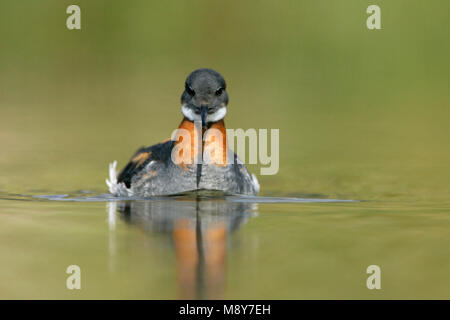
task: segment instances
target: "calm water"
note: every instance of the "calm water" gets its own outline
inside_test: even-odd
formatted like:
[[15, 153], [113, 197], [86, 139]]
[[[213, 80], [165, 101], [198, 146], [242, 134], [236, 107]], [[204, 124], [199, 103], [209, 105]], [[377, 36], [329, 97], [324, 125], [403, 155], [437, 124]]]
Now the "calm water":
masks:
[[[1, 194], [0, 251], [2, 255], [0, 291], [3, 298], [295, 298], [448, 298], [448, 272], [450, 265], [448, 257], [450, 220], [448, 206], [439, 206], [424, 202], [378, 201], [356, 202], [318, 202], [312, 199], [297, 203], [276, 203], [277, 199], [241, 199], [236, 197], [218, 198], [186, 196], [151, 200], [115, 201], [102, 201], [86, 192], [71, 195], [75, 201], [59, 201], [68, 198], [51, 196], [52, 200], [20, 195]], [[366, 288], [366, 267], [373, 263], [382, 267], [382, 290], [374, 292]], [[82, 289], [78, 291], [67, 290], [65, 269], [72, 264], [80, 266], [82, 273]]]
[[[336, 298], [450, 298], [450, 148], [450, 103], [448, 61], [450, 46], [448, 39], [448, 1], [394, 1], [381, 3], [383, 30], [369, 31], [365, 26], [367, 2], [358, 0], [340, 1], [261, 1], [176, 3], [145, 1], [82, 1], [82, 31], [68, 31], [65, 27], [66, 3], [51, 0], [27, 1], [3, 0], [0, 5], [0, 222], [0, 298]], [[186, 75], [197, 67], [210, 67], [220, 71], [228, 82], [230, 101], [226, 122], [228, 128], [280, 129], [280, 171], [274, 176], [259, 176], [260, 165], [248, 166], [261, 182], [261, 198], [256, 199], [188, 197], [149, 200], [115, 201], [105, 196], [108, 164], [115, 159], [121, 168], [138, 147], [167, 139], [181, 120], [179, 101]], [[81, 268], [82, 290], [66, 290], [66, 267], [77, 264]], [[381, 290], [366, 289], [366, 267], [377, 264], [381, 269]], [[322, 199], [357, 200], [348, 202], [318, 201]]]

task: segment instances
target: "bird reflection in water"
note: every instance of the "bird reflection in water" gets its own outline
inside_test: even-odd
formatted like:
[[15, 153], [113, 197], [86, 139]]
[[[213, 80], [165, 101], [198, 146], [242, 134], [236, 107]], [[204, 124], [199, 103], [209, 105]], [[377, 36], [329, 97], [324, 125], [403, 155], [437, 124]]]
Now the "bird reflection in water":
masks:
[[257, 203], [230, 202], [225, 197], [221, 198], [195, 195], [184, 195], [159, 200], [123, 201], [109, 203], [110, 228], [115, 226], [114, 216], [116, 210], [120, 215], [121, 219], [133, 225], [138, 225], [144, 228], [148, 233], [163, 233], [172, 238], [175, 252], [177, 268], [177, 280], [180, 299], [221, 299], [225, 290], [227, 242], [230, 234], [244, 224], [249, 218], [257, 214]]

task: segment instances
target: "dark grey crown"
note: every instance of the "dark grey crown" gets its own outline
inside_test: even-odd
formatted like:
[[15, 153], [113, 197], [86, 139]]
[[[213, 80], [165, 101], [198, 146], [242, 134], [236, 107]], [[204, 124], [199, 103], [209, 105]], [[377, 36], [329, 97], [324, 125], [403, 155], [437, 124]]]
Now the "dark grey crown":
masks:
[[185, 84], [185, 89], [181, 97], [181, 104], [188, 108], [189, 115], [191, 111], [195, 115], [200, 115], [202, 106], [204, 107], [211, 119], [214, 119], [214, 115], [218, 110], [227, 106], [228, 102], [228, 95], [226, 91], [226, 83], [223, 77], [217, 72], [211, 69], [205, 68], [194, 70], [187, 78]]

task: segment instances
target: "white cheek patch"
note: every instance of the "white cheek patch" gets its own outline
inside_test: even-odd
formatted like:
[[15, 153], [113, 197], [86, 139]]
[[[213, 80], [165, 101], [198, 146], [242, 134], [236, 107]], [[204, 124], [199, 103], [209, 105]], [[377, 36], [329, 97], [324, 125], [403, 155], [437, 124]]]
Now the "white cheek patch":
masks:
[[195, 113], [193, 110], [187, 107], [183, 104], [181, 107], [182, 112], [185, 117], [191, 121], [195, 122], [196, 121], [201, 121], [201, 119], [200, 115], [196, 114]]
[[208, 114], [207, 118], [207, 122], [216, 122], [224, 118], [227, 112], [227, 108], [226, 107], [222, 107], [212, 114]]
[[[212, 114], [208, 114], [207, 117], [207, 122], [216, 122], [224, 118], [227, 112], [227, 108], [226, 107], [222, 107]], [[182, 105], [181, 108], [182, 112], [185, 117], [191, 121], [195, 122], [196, 121], [201, 121], [201, 117], [200, 115], [195, 113], [192, 109], [188, 108], [186, 105]]]

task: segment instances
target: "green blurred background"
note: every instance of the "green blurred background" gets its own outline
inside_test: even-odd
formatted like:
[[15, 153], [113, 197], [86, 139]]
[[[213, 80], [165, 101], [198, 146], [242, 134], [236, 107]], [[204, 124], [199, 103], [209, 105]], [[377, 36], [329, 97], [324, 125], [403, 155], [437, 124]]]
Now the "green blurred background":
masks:
[[[102, 189], [107, 162], [117, 159], [122, 166], [138, 146], [152, 144], [168, 137], [181, 119], [179, 101], [186, 75], [197, 67], [211, 67], [222, 73], [228, 82], [230, 99], [227, 126], [231, 128], [280, 128], [280, 170], [278, 175], [261, 177], [263, 195], [275, 192], [341, 194], [355, 197], [364, 191], [364, 198], [386, 197], [392, 193], [415, 197], [448, 195], [450, 151], [448, 147], [450, 94], [449, 89], [449, 49], [448, 1], [379, 1], [382, 17], [382, 30], [367, 30], [366, 25], [366, 9], [371, 1], [186, 1], [168, 2], [138, 1], [77, 1], [82, 11], [82, 29], [69, 31], [65, 26], [67, 6], [74, 1], [1, 1], [0, 97], [0, 134], [2, 171], [17, 173], [12, 180], [2, 175], [0, 183], [16, 187], [88, 188]], [[28, 178], [39, 171], [39, 184]]]
[[[228, 128], [280, 128], [280, 170], [276, 176], [259, 176], [263, 196], [312, 196], [381, 201], [377, 210], [400, 208], [406, 214], [420, 208], [438, 215], [427, 243], [440, 254], [449, 243], [442, 238], [449, 224], [450, 138], [449, 1], [324, 0], [320, 1], [123, 1], [51, 0], [29, 1], [1, 0], [0, 6], [0, 191], [10, 193], [68, 193], [83, 189], [106, 192], [104, 181], [109, 161], [118, 160], [120, 168], [138, 147], [166, 139], [181, 120], [180, 97], [186, 76], [197, 67], [209, 67], [221, 72], [227, 81], [230, 101], [226, 123]], [[66, 7], [74, 3], [81, 7], [81, 30], [67, 30], [66, 25]], [[371, 3], [381, 6], [381, 30], [368, 30], [366, 9]], [[430, 266], [412, 273], [412, 277], [442, 266], [442, 256], [431, 256]], [[387, 220], [380, 232], [398, 233]], [[25, 208], [13, 209], [3, 204], [3, 212], [24, 212]], [[249, 168], [258, 175], [258, 165]], [[289, 213], [302, 211], [289, 207]]]

